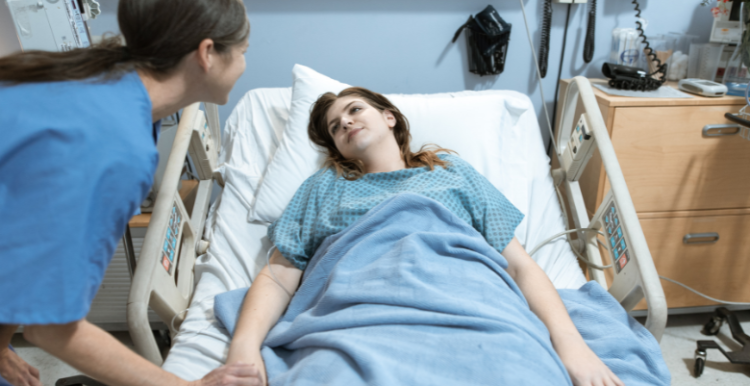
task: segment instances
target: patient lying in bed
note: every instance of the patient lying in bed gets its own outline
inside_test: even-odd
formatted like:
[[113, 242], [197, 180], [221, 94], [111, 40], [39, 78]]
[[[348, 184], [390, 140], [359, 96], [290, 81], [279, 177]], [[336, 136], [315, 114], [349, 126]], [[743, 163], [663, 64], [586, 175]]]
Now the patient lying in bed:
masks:
[[[312, 141], [327, 151], [327, 165], [301, 186], [280, 219], [269, 227], [269, 237], [277, 249], [244, 298], [226, 363], [242, 362], [254, 364], [261, 371], [260, 383], [283, 384], [527, 384], [624, 385], [618, 376], [592, 350], [577, 329], [555, 288], [513, 235], [523, 216], [498, 190], [468, 164], [445, 149], [410, 151], [408, 120], [382, 95], [360, 88], [349, 88], [336, 95], [329, 93], [320, 97], [312, 109], [308, 133]], [[636, 353], [630, 359], [631, 365], [644, 368], [644, 384], [670, 383], [655, 341], [642, 327], [630, 326], [626, 314], [619, 324], [645, 342], [648, 354]], [[587, 289], [606, 299], [606, 290]], [[615, 362], [619, 370], [628, 366], [619, 362]]]

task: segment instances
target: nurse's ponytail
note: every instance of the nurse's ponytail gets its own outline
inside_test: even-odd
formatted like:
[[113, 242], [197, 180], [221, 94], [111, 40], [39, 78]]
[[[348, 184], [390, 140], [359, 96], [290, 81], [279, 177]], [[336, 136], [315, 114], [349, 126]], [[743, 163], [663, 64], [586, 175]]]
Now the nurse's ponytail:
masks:
[[118, 7], [118, 22], [122, 35], [110, 37], [91, 47], [62, 52], [30, 51], [15, 54], [0, 58], [0, 82], [6, 82], [10, 84], [87, 79], [92, 78], [107, 79], [116, 78], [129, 71], [138, 70], [146, 71], [155, 76], [165, 75], [177, 67], [184, 57], [196, 50], [203, 39], [213, 39], [215, 50], [221, 54], [229, 53], [230, 48], [247, 40], [250, 28], [242, 0], [120, 0]]

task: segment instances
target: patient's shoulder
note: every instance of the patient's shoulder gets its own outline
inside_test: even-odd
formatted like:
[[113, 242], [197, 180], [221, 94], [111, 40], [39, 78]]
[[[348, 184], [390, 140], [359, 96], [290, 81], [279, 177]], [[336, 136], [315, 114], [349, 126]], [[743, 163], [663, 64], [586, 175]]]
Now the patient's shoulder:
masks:
[[463, 169], [468, 168], [473, 170], [473, 168], [468, 162], [464, 160], [459, 156], [455, 154], [447, 153], [441, 153], [437, 155], [441, 159], [448, 162], [449, 164], [447, 169]]
[[323, 181], [331, 176], [332, 171], [334, 176], [336, 171], [333, 171], [329, 168], [322, 168], [314, 173], [310, 176], [304, 181], [303, 185], [315, 184]]

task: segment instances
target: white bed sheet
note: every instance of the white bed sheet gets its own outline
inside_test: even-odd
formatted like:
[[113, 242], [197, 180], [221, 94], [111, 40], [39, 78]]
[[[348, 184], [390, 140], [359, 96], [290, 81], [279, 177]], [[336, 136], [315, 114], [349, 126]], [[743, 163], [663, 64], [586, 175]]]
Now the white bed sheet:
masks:
[[[247, 223], [247, 218], [256, 190], [281, 138], [291, 99], [291, 88], [254, 89], [245, 95], [228, 119], [223, 135], [220, 168], [225, 180], [225, 189], [211, 208], [206, 226], [206, 236], [211, 242], [208, 252], [197, 260], [195, 269], [197, 286], [185, 319], [162, 368], [188, 380], [198, 379], [225, 362], [230, 339], [226, 330], [218, 322], [213, 312], [214, 296], [222, 292], [248, 286], [265, 263], [267, 251], [271, 244], [266, 235], [267, 224]], [[535, 116], [532, 111], [523, 143], [529, 156], [527, 172], [530, 209], [515, 234], [529, 251], [547, 237], [564, 230], [562, 214], [549, 171], [549, 162]], [[578, 288], [586, 282], [566, 239], [560, 238], [540, 249], [534, 257], [557, 288]]]

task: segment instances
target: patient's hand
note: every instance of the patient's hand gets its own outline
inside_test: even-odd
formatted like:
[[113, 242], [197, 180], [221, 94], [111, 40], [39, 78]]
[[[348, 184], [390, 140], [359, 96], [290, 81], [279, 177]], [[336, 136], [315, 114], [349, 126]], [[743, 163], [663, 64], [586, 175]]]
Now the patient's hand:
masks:
[[233, 364], [222, 366], [214, 370], [201, 379], [190, 383], [190, 386], [260, 386], [264, 385], [263, 379], [257, 367], [253, 365], [238, 362]]
[[258, 376], [261, 381], [260, 385], [264, 386], [267, 385], [267, 378], [265, 364], [261, 355], [260, 350], [252, 350], [249, 358], [246, 358], [247, 362], [251, 364], [255, 368], [259, 370]]
[[599, 385], [608, 386], [624, 386], [624, 384], [599, 358], [584, 342], [583, 345], [559, 351], [560, 357], [568, 372], [574, 385], [579, 386]]
[[258, 380], [257, 385], [263, 386], [267, 385], [267, 381], [265, 365], [259, 349], [255, 348], [251, 348], [243, 344], [237, 344], [237, 341], [233, 341], [232, 346], [235, 350], [230, 349], [230, 354], [227, 360], [228, 366], [231, 366], [240, 363], [246, 363], [252, 366], [255, 376]]

